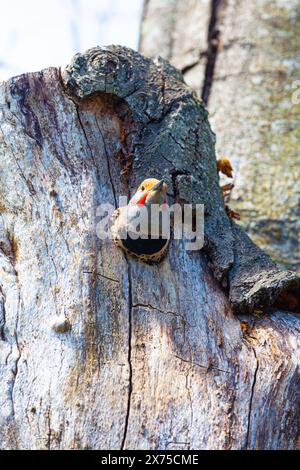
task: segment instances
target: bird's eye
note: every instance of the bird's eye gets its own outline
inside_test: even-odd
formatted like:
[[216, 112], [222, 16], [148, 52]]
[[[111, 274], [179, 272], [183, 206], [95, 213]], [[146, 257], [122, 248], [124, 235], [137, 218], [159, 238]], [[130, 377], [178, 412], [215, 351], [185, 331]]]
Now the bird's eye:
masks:
[[145, 189], [144, 185], [143, 187], [142, 185], [141, 190], [144, 191]]

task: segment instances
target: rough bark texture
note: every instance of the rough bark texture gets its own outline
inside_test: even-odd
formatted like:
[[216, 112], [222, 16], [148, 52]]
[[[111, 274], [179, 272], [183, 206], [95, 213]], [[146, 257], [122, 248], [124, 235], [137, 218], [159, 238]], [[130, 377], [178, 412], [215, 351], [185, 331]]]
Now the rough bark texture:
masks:
[[300, 249], [299, 245], [300, 217], [299, 207], [300, 187], [299, 137], [300, 121], [299, 104], [292, 104], [293, 84], [299, 77], [299, 59], [300, 49], [299, 34], [300, 22], [298, 13], [300, 5], [299, 0], [259, 0], [250, 2], [245, 0], [205, 0], [180, 2], [180, 0], [149, 0], [145, 2], [140, 45], [141, 52], [152, 57], [159, 55], [168, 59], [184, 72], [184, 78], [208, 103], [211, 125], [217, 136], [216, 150], [219, 155], [226, 155], [231, 159], [235, 170], [235, 188], [232, 193], [230, 205], [241, 214], [241, 223], [253, 240], [281, 265], [293, 270], [300, 270]]
[[[259, 448], [273, 449], [294, 448], [299, 434], [299, 315], [269, 308], [276, 303], [298, 310], [299, 280], [294, 274], [280, 271], [249, 239], [239, 228], [229, 223], [219, 193], [214, 151], [214, 137], [209, 126], [205, 109], [180, 79], [180, 74], [163, 61], [153, 62], [126, 48], [111, 47], [104, 49], [97, 48], [76, 56], [63, 73], [54, 68], [38, 73], [22, 75], [2, 84], [0, 90], [0, 170], [1, 242], [0, 261], [0, 367], [0, 448], [64, 449], [69, 448], [226, 449]], [[205, 203], [206, 210], [206, 244], [203, 252], [187, 252], [181, 241], [172, 241], [167, 258], [159, 265], [151, 266], [126, 257], [114, 245], [97, 239], [95, 210], [99, 204], [109, 202], [116, 205], [119, 195], [130, 193], [142, 179], [150, 175], [169, 179], [171, 198]], [[240, 315], [262, 307], [266, 311], [260, 317]], [[127, 176], [120, 175], [125, 164], [128, 168]]]

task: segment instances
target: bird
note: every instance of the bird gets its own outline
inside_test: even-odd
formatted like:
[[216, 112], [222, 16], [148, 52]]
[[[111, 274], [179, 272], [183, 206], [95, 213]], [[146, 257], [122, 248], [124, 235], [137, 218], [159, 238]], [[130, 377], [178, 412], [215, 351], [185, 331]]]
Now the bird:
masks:
[[[139, 186], [137, 190], [129, 202], [127, 206], [121, 207], [115, 210], [112, 219], [112, 232], [115, 245], [120, 248], [127, 254], [147, 263], [159, 263], [163, 258], [167, 251], [169, 243], [169, 235], [163, 234], [161, 222], [156, 226], [151, 225], [151, 205], [158, 204], [163, 210], [166, 209], [167, 197], [167, 185], [165, 181], [154, 178], [146, 178]], [[137, 218], [141, 212], [141, 208], [145, 208], [147, 217], [147, 233], [141, 233], [137, 238], [137, 234], [133, 229], [133, 223]]]
[[[224, 201], [225, 210], [229, 218], [232, 219], [240, 220], [240, 214], [229, 207], [229, 206], [225, 203], [229, 201], [232, 190], [234, 187], [234, 183], [229, 183], [220, 187], [222, 197]], [[217, 170], [229, 178], [233, 178], [233, 168], [229, 159], [225, 157], [217, 160]]]
[[225, 157], [222, 158], [217, 160], [217, 168], [219, 172], [221, 172], [228, 177], [231, 178], [233, 177], [233, 169], [231, 163], [229, 159]]

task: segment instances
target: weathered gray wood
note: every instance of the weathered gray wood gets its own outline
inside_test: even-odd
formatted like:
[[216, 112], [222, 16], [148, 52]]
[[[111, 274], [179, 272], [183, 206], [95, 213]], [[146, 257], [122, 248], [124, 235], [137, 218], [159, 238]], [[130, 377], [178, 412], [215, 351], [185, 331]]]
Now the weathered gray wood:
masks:
[[[76, 56], [61, 76], [57, 68], [17, 77], [1, 85], [0, 200], [1, 204], [0, 301], [1, 327], [0, 448], [149, 448], [153, 449], [208, 448], [293, 448], [299, 433], [299, 408], [295, 405], [299, 388], [298, 366], [300, 321], [297, 315], [277, 310], [272, 313], [267, 304], [274, 301], [274, 287], [267, 286], [262, 297], [266, 311], [264, 316], [239, 318], [233, 315], [227, 295], [216, 278], [234, 283], [236, 269], [247, 269], [247, 246], [252, 247], [251, 242], [227, 220], [218, 189], [213, 138], [204, 108], [178, 78], [178, 73], [162, 61], [156, 64], [125, 48], [112, 47], [105, 49], [97, 48]], [[171, 194], [178, 199], [204, 202], [208, 209], [205, 252], [211, 266], [202, 252], [187, 252], [181, 242], [173, 241], [166, 259], [158, 266], [150, 266], [126, 257], [109, 242], [105, 243], [97, 239], [95, 210], [101, 202], [117, 203], [118, 196], [131, 191], [146, 176], [162, 176], [169, 178]], [[252, 309], [258, 306], [243, 281], [243, 290], [236, 305]], [[121, 175], [125, 160], [122, 128], [126, 134], [126, 150], [134, 155], [128, 175]], [[269, 268], [285, 280], [277, 286], [283, 293], [289, 291], [291, 274], [278, 272], [272, 263]], [[268, 260], [259, 250], [257, 272], [262, 275]], [[299, 293], [298, 280], [293, 276], [294, 299]]]
[[[244, 0], [181, 1], [177, 0], [147, 0], [145, 4], [141, 34], [140, 51], [151, 57], [160, 55], [184, 71], [184, 80], [200, 94], [207, 98], [211, 125], [217, 136], [216, 150], [219, 155], [225, 155], [231, 159], [235, 170], [235, 188], [232, 193], [230, 205], [241, 214], [241, 224], [254, 241], [282, 266], [300, 271], [299, 230], [299, 123], [299, 104], [291, 102], [294, 91], [293, 83], [299, 78], [299, 12], [300, 0], [285, 1], [277, 0], [250, 1]], [[198, 51], [196, 60], [190, 58], [189, 51]], [[163, 27], [168, 22], [169, 28]]]

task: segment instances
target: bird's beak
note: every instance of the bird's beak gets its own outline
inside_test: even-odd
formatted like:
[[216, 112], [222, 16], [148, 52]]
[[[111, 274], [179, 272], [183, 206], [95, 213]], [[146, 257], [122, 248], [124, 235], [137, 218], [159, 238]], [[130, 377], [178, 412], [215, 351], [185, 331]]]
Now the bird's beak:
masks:
[[151, 191], [154, 191], [161, 190], [163, 186], [164, 182], [163, 178], [161, 181], [160, 181], [155, 185], [151, 188]]
[[155, 184], [151, 189], [147, 198], [147, 201], [151, 204], [162, 204], [166, 203], [166, 197], [167, 185], [163, 179], [162, 180]]

